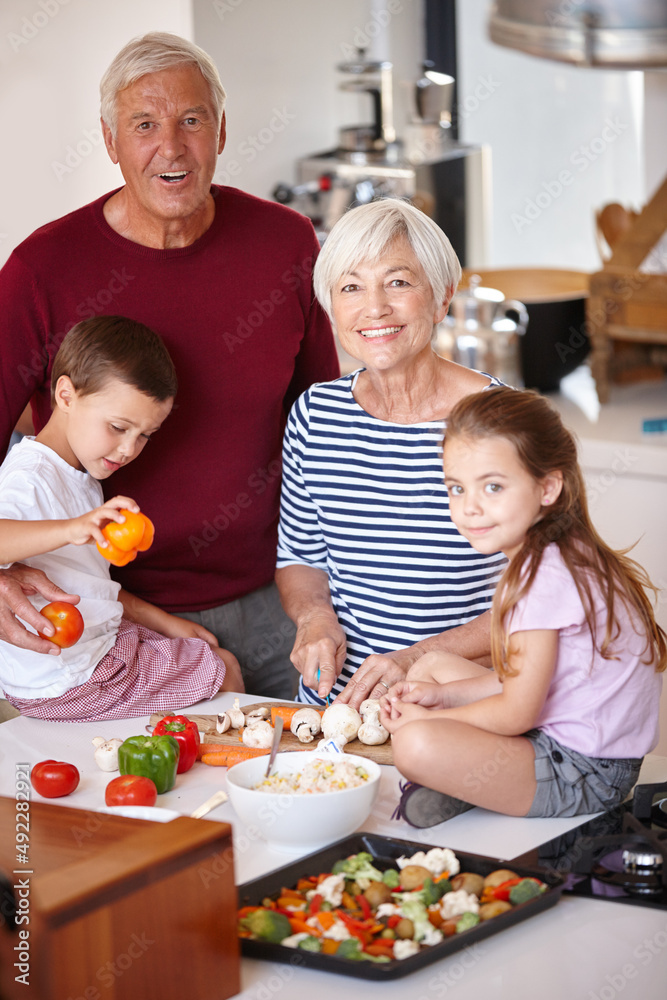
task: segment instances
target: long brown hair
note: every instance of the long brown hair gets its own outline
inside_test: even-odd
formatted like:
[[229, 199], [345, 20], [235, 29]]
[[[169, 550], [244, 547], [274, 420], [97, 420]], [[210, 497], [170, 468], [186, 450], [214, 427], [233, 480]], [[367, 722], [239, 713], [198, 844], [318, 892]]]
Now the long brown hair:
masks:
[[[551, 506], [543, 507], [542, 517], [528, 529], [522, 547], [506, 568], [497, 586], [492, 605], [491, 647], [494, 666], [500, 678], [516, 673], [511, 667], [508, 628], [511, 610], [529, 590], [539, 567], [543, 552], [549, 544], [556, 544], [578, 590], [595, 646], [604, 659], [615, 659], [614, 644], [621, 634], [616, 612], [617, 601], [624, 602], [646, 637], [647, 664], [654, 664], [657, 672], [667, 668], [667, 637], [656, 621], [646, 590], [658, 591], [642, 567], [626, 555], [629, 550], [616, 551], [609, 547], [598, 534], [591, 522], [583, 479], [577, 459], [577, 446], [573, 436], [563, 425], [558, 413], [547, 399], [534, 392], [500, 387], [467, 396], [454, 407], [447, 420], [446, 437], [479, 438], [501, 436], [512, 443], [524, 468], [538, 481], [559, 470], [563, 476], [561, 493]], [[599, 644], [596, 630], [593, 591], [600, 590], [607, 612], [605, 632]]]

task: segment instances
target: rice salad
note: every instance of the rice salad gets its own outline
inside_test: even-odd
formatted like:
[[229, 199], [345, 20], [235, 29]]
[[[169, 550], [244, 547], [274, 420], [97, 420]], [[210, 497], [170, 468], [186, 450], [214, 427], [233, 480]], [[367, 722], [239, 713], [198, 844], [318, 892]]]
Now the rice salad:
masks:
[[308, 795], [312, 794], [332, 792], [359, 787], [368, 782], [370, 776], [363, 766], [348, 760], [333, 760], [317, 759], [307, 763], [298, 771], [287, 774], [276, 773], [254, 785], [254, 789], [264, 792]]

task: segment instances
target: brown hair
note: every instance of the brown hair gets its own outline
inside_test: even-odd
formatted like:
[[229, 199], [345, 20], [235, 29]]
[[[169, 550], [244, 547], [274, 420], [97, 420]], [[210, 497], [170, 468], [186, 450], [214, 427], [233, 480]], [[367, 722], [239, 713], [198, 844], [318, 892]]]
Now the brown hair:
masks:
[[[477, 438], [502, 436], [513, 445], [524, 468], [538, 481], [559, 470], [564, 478], [560, 496], [548, 507], [544, 507], [541, 518], [529, 528], [522, 547], [506, 568], [497, 586], [492, 605], [491, 645], [494, 667], [500, 677], [511, 675], [508, 625], [511, 610], [528, 591], [537, 572], [545, 547], [556, 544], [578, 590], [595, 645], [604, 659], [614, 659], [613, 646], [621, 631], [615, 612], [616, 602], [620, 599], [634, 615], [646, 635], [647, 664], [654, 663], [657, 672], [667, 668], [667, 637], [656, 621], [645, 589], [657, 590], [642, 567], [626, 555], [629, 549], [618, 551], [611, 549], [598, 534], [591, 521], [582, 474], [577, 461], [577, 447], [574, 437], [563, 425], [558, 413], [548, 400], [534, 392], [501, 387], [476, 393], [462, 399], [452, 410], [447, 421], [446, 440], [454, 437]], [[604, 637], [598, 647], [595, 624], [593, 589], [599, 589], [606, 605], [607, 615]]]
[[159, 402], [175, 397], [177, 389], [177, 377], [173, 363], [161, 338], [149, 328], [140, 323], [122, 316], [101, 316], [78, 323], [66, 335], [55, 357], [51, 377], [51, 396], [53, 405], [56, 385], [61, 376], [68, 375], [78, 393], [84, 396], [100, 392], [109, 379], [116, 378]]

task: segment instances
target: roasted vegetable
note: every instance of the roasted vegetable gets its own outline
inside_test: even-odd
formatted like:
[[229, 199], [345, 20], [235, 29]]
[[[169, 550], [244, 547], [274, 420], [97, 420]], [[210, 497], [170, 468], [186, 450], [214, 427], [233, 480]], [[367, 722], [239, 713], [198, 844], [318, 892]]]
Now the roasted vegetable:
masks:
[[400, 888], [406, 891], [411, 891], [418, 888], [423, 885], [426, 879], [431, 879], [432, 875], [430, 870], [419, 865], [407, 865], [400, 871]]
[[464, 872], [456, 875], [451, 879], [451, 886], [453, 890], [463, 889], [467, 892], [480, 896], [484, 887], [484, 878], [476, 873]]
[[512, 905], [508, 901], [498, 900], [494, 900], [481, 905], [479, 911], [479, 916], [481, 921], [486, 921], [512, 909]]
[[292, 934], [292, 928], [289, 920], [285, 915], [274, 910], [259, 909], [242, 918], [240, 922], [241, 926], [247, 930], [256, 937], [274, 943], [278, 943]]
[[382, 872], [375, 868], [372, 863], [373, 859], [371, 854], [367, 852], [359, 852], [335, 863], [332, 869], [333, 874], [338, 874], [343, 873], [348, 880], [357, 882], [360, 890], [364, 887], [359, 884], [359, 879], [364, 879], [370, 882], [375, 881], [382, 881]]
[[505, 869], [499, 869], [492, 872], [484, 878], [484, 887], [495, 887], [511, 879], [518, 877], [515, 871]]
[[383, 903], [388, 903], [392, 902], [392, 893], [390, 888], [383, 882], [373, 880], [366, 889], [363, 894], [371, 908], [375, 909]]
[[520, 882], [511, 888], [509, 894], [509, 902], [513, 905], [519, 905], [530, 900], [538, 897], [546, 890], [546, 886], [542, 883], [533, 878], [522, 878]]
[[471, 912], [466, 912], [457, 920], [456, 927], [456, 932], [460, 933], [477, 925], [480, 921], [479, 915]]

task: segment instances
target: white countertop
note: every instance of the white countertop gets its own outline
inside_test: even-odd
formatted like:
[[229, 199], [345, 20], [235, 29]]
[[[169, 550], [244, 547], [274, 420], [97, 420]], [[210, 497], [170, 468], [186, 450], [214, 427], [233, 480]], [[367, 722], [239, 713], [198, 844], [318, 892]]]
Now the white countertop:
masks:
[[[667, 973], [667, 910], [565, 897], [553, 908], [405, 978], [386, 983], [369, 982], [298, 967], [298, 955], [290, 966], [245, 959], [242, 963], [242, 1000], [278, 1000], [284, 987], [291, 1000], [338, 1000], [343, 990], [366, 1000], [400, 998], [431, 1000], [453, 995], [458, 1000], [478, 1000], [483, 996], [523, 1000], [564, 1000], [604, 1000], [621, 995], [626, 1000], [665, 1000]], [[14, 764], [53, 758], [73, 762], [81, 772], [80, 786], [70, 797], [51, 801], [62, 806], [96, 810], [104, 805], [104, 790], [112, 775], [101, 772], [94, 763], [92, 740], [96, 735], [125, 738], [142, 732], [149, 718], [102, 723], [71, 724], [46, 722], [20, 717], [0, 725], [0, 795], [14, 796]], [[398, 772], [392, 767], [383, 767], [381, 790], [372, 816], [362, 825], [365, 831], [509, 860], [581, 823], [582, 817], [567, 820], [517, 819], [476, 809], [423, 832], [390, 818], [397, 800]], [[237, 885], [292, 861], [294, 857], [269, 850], [261, 840], [246, 833], [228, 802], [201, 821], [228, 821], [233, 828]], [[198, 765], [178, 778], [174, 790], [159, 797], [158, 805], [187, 815], [226, 782], [226, 769]], [[653, 756], [646, 759], [640, 780], [667, 780], [667, 758]], [[231, 706], [232, 695], [224, 694], [189, 711], [210, 715]], [[256, 696], [241, 696], [242, 703], [257, 701]]]

